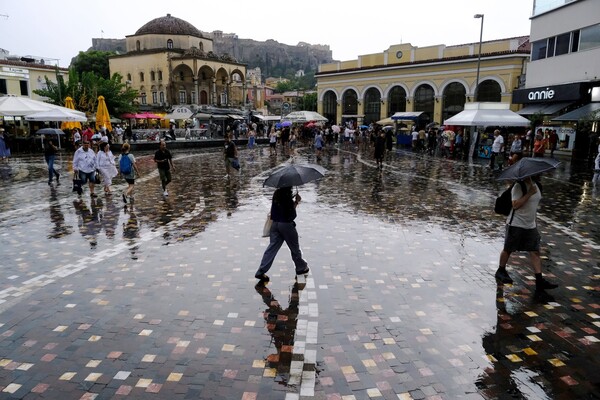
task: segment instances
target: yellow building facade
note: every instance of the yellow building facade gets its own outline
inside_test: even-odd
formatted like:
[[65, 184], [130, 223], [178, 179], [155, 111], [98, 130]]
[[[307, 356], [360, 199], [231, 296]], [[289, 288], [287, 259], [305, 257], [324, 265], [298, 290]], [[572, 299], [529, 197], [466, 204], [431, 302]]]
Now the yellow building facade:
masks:
[[[479, 53], [479, 42], [454, 46], [437, 45], [419, 48], [408, 43], [390, 46], [385, 52], [359, 56], [356, 60], [344, 61], [320, 65], [316, 75], [318, 94], [318, 111], [332, 122], [339, 123], [352, 120], [360, 124], [368, 124], [388, 117], [397, 112], [422, 111], [419, 125], [431, 122], [440, 122], [462, 111], [466, 102], [485, 101], [511, 103], [512, 92], [524, 83], [526, 63], [530, 56], [529, 36], [523, 36], [484, 42]], [[477, 85], [477, 73], [479, 69], [479, 85]]]
[[226, 55], [218, 55], [213, 52], [213, 41], [202, 34], [197, 28], [185, 21], [167, 14], [167, 16], [154, 19], [143, 26], [134, 34], [126, 37], [126, 53], [109, 58], [110, 74], [118, 73], [123, 76], [127, 85], [140, 93], [139, 102], [141, 108], [163, 109], [178, 105], [205, 105], [225, 107], [239, 107], [245, 104], [246, 94], [246, 65], [241, 63]]

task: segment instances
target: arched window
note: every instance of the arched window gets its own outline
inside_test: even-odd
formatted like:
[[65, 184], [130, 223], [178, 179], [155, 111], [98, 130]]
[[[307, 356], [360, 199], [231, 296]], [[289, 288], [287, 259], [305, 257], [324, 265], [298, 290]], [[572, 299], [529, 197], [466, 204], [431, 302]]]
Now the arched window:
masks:
[[151, 81], [155, 81], [155, 72], [153, 71], [151, 71]]
[[331, 121], [335, 123], [337, 120], [337, 101], [335, 93], [332, 91], [327, 91], [323, 98], [323, 116], [327, 118]]
[[364, 123], [367, 124], [378, 121], [380, 119], [381, 103], [381, 95], [379, 91], [374, 88], [370, 88], [366, 93], [364, 97], [364, 112], [365, 116], [364, 119]]
[[127, 75], [127, 81], [131, 82], [132, 80], [131, 75], [129, 72]]
[[389, 93], [389, 100], [387, 113], [388, 117], [396, 112], [406, 112], [406, 97], [407, 97], [405, 89], [399, 86], [395, 86]]
[[442, 117], [442, 121], [447, 119], [463, 111], [466, 100], [466, 92], [465, 87], [461, 84], [457, 82], [454, 82], [445, 87], [443, 94]]
[[482, 102], [501, 102], [501, 90], [500, 86], [497, 81], [491, 80], [485, 80], [479, 84], [479, 87], [477, 92], [477, 101]]
[[140, 78], [140, 82], [144, 82], [144, 72], [140, 72], [139, 74]]
[[204, 50], [203, 46], [203, 42], [199, 42], [199, 50], [203, 52]]
[[434, 110], [434, 90], [431, 86], [427, 84], [423, 84], [416, 89], [414, 96], [414, 111], [421, 111], [424, 113], [420, 116], [420, 120], [427, 122], [432, 121]]
[[179, 76], [180, 81], [184, 81], [185, 75], [184, 77], [184, 72], [182, 71], [180, 71]]
[[139, 40], [137, 40], [136, 43], [136, 50], [139, 51], [141, 50], [141, 44]]
[[167, 47], [168, 49], [172, 49], [173, 47], [173, 41], [170, 39], [168, 39], [167, 42]]
[[356, 115], [358, 112], [358, 98], [357, 93], [353, 90], [347, 90], [343, 96], [343, 104], [342, 113], [346, 115]]
[[158, 80], [161, 81], [162, 81], [163, 77], [162, 76], [162, 72], [160, 69], [158, 72]]

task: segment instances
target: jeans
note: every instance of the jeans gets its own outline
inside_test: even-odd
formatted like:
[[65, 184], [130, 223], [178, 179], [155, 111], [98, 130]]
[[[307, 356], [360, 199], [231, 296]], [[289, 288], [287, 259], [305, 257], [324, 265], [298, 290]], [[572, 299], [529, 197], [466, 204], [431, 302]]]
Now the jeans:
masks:
[[307, 263], [302, 257], [302, 253], [299, 246], [298, 235], [294, 222], [279, 222], [273, 221], [270, 233], [270, 243], [264, 253], [257, 275], [264, 274], [270, 269], [275, 258], [284, 241], [288, 245], [295, 267], [296, 272], [301, 272], [307, 269]]
[[52, 182], [53, 176], [55, 175], [58, 181], [60, 175], [54, 168], [55, 155], [49, 155], [45, 157], [48, 167], [49, 182]]

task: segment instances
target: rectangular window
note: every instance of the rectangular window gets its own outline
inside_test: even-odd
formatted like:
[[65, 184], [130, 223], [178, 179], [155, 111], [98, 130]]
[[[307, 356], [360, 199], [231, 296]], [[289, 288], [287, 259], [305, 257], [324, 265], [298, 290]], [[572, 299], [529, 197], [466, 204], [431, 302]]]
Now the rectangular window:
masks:
[[555, 46], [555, 37], [550, 37], [548, 40], [547, 57], [552, 57], [554, 56]]
[[593, 48], [600, 46], [600, 23], [586, 28], [581, 29], [580, 38], [579, 51], [585, 50]]
[[197, 92], [193, 91], [191, 93], [191, 102], [192, 104], [196, 104], [196, 93]]
[[7, 89], [7, 84], [6, 79], [0, 79], [0, 94], [8, 94]]
[[163, 79], [162, 75], [162, 71], [159, 70], [158, 73], [158, 80], [162, 80]]
[[158, 92], [154, 91], [152, 93], [152, 103], [155, 104], [156, 104], [158, 99], [157, 93]]
[[533, 61], [546, 58], [547, 43], [547, 39], [542, 39], [544, 40], [535, 41], [532, 45], [532, 53], [531, 57]]
[[140, 77], [140, 81], [143, 82], [144, 82], [144, 73], [142, 72], [141, 71], [139, 75]]
[[26, 81], [20, 81], [20, 91], [22, 96], [27, 96], [29, 95], [28, 86], [28, 82]]
[[146, 93], [142, 93], [140, 94], [141, 100], [141, 104], [145, 105], [147, 104], [147, 100]]
[[164, 103], [165, 101], [164, 91], [163, 93], [162, 90], [159, 94], [159, 98], [161, 103]]
[[577, 31], [573, 31], [573, 35], [571, 45], [571, 52], [577, 52], [579, 48], [579, 44], [580, 32], [578, 29]]
[[568, 54], [569, 50], [570, 41], [571, 37], [571, 32], [556, 36], [555, 55], [557, 56], [565, 54]]
[[186, 91], [179, 91], [179, 104], [186, 104], [187, 102], [187, 100]]

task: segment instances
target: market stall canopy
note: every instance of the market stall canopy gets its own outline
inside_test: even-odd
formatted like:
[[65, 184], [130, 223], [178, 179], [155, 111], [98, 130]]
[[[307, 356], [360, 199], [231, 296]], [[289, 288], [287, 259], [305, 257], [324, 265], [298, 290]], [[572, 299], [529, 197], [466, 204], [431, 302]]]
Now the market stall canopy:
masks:
[[38, 112], [26, 115], [24, 118], [29, 121], [63, 121], [84, 122], [87, 120], [86, 117], [75, 113], [65, 108], [57, 108]]
[[260, 120], [265, 121], [279, 121], [281, 120], [281, 116], [266, 116], [258, 114], [256, 114], [253, 116]]
[[416, 111], [418, 112], [397, 112], [390, 117], [392, 120], [397, 121], [415, 121], [424, 113], [422, 112]]
[[[114, 117], [110, 117], [110, 120], [111, 124], [114, 123], [121, 123], [122, 121], [121, 119]], [[96, 117], [94, 116], [89, 116], [87, 120], [91, 122], [96, 122]]]
[[510, 105], [507, 103], [481, 102], [467, 103], [464, 110], [452, 117], [444, 121], [444, 125], [449, 126], [508, 126], [512, 127], [521, 126], [530, 126], [531, 122], [527, 119], [514, 112], [509, 109]]
[[[47, 111], [53, 109], [64, 109], [66, 108], [52, 104], [39, 101], [26, 97], [10, 95], [6, 96], [0, 97], [0, 115], [11, 116], [24, 116], [38, 112]], [[74, 110], [69, 110], [73, 113], [81, 116], [85, 116], [85, 113]]]
[[376, 122], [376, 124], [384, 126], [388, 125], [394, 125], [395, 123], [395, 121], [390, 117], [386, 117], [388, 118], [385, 118]]
[[560, 116], [551, 120], [553, 121], [577, 121], [588, 118], [595, 121], [600, 120], [600, 101], [595, 103], [590, 103], [570, 112]]
[[573, 103], [567, 102], [560, 102], [562, 103], [544, 104], [543, 103], [537, 104], [532, 104], [527, 106], [516, 112], [520, 115], [532, 115], [536, 114], [551, 115], [567, 107]]
[[325, 122], [329, 120], [317, 112], [311, 111], [294, 111], [282, 117], [282, 121], [288, 121], [292, 122], [303, 123], [313, 121], [321, 121]]
[[185, 107], [176, 107], [169, 113], [164, 116], [164, 119], [171, 120], [183, 120], [188, 119], [192, 117], [193, 113], [189, 108]]

